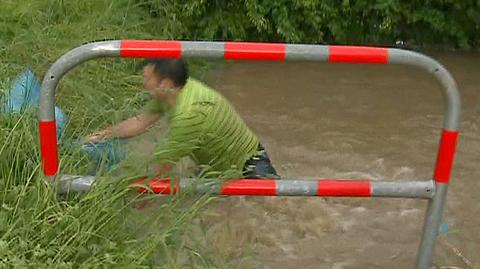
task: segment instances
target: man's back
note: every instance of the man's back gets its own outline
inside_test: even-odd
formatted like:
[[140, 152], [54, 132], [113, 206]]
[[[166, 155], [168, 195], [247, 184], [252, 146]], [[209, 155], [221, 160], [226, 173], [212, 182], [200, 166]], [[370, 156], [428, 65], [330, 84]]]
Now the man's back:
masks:
[[170, 161], [176, 161], [183, 156], [190, 155], [199, 165], [209, 165], [211, 171], [224, 171], [235, 168], [241, 172], [246, 160], [253, 156], [257, 151], [259, 141], [255, 134], [249, 129], [230, 103], [220, 94], [195, 79], [190, 78], [178, 96], [175, 107], [168, 114], [170, 127], [164, 140], [160, 143], [155, 154], [159, 162]]

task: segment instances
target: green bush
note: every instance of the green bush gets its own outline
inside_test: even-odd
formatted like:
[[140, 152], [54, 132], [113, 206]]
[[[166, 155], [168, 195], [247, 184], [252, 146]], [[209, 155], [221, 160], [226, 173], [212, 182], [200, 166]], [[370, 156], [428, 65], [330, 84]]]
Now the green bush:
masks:
[[476, 0], [455, 1], [450, 0], [410, 1], [391, 0], [363, 1], [335, 1], [305, 0], [300, 1], [278, 0], [210, 1], [200, 0], [135, 0], [138, 4], [145, 8], [157, 22], [157, 32], [170, 38], [202, 40], [228, 40], [321, 43], [393, 45], [400, 40], [416, 46], [427, 46], [458, 47], [463, 49], [476, 48], [480, 42], [480, 2]]

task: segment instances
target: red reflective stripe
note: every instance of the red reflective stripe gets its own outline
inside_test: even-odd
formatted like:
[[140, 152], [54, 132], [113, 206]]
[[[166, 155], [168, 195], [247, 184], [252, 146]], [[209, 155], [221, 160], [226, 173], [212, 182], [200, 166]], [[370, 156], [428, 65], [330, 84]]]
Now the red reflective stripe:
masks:
[[180, 58], [182, 55], [182, 47], [180, 41], [164, 41], [142, 40], [122, 40], [120, 53], [121, 57], [132, 58]]
[[[160, 180], [155, 178], [148, 180], [147, 184], [152, 191], [156, 194], [172, 194], [171, 189], [172, 184], [171, 180], [167, 179]], [[143, 178], [132, 182], [132, 185], [143, 185], [147, 179]], [[173, 194], [177, 193], [179, 183], [180, 182], [176, 181], [173, 190]], [[144, 187], [139, 187], [138, 192], [142, 193], [146, 193], [148, 188]]]
[[237, 180], [229, 182], [223, 185], [220, 192], [221, 195], [255, 195], [272, 196], [276, 195], [276, 181], [269, 179], [240, 179], [242, 180]]
[[455, 153], [455, 150], [458, 138], [458, 131], [443, 130], [439, 147], [434, 175], [434, 179], [436, 182], [447, 183], [449, 182]]
[[264, 43], [255, 43], [233, 42], [225, 42], [224, 47], [225, 47], [224, 58], [227, 60], [284, 60], [286, 56], [286, 44]]
[[317, 196], [336, 196], [359, 197], [371, 197], [371, 186], [370, 181], [366, 180], [318, 180], [318, 191]]
[[[131, 183], [131, 185], [137, 186], [138, 185], [143, 185], [145, 182], [146, 178], [142, 178], [140, 179], [139, 179]], [[147, 192], [147, 188], [139, 186], [138, 190], [136, 190], [140, 193], [145, 193]]]
[[388, 49], [386, 48], [369, 47], [353, 46], [329, 46], [329, 63], [365, 63], [372, 64], [370, 63], [384, 64], [388, 64]]
[[44, 175], [49, 176], [53, 176], [57, 174], [58, 168], [58, 154], [56, 134], [56, 124], [55, 120], [51, 121], [40, 121], [39, 124], [40, 139], [41, 155], [43, 166]]

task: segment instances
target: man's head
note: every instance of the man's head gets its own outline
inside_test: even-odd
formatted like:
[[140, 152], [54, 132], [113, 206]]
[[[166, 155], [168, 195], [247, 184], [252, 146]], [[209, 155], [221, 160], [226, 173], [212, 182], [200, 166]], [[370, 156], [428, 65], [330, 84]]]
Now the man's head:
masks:
[[143, 63], [143, 75], [144, 79], [143, 84], [145, 89], [156, 99], [163, 99], [170, 94], [179, 90], [186, 84], [188, 77], [188, 70], [182, 59], [146, 59]]

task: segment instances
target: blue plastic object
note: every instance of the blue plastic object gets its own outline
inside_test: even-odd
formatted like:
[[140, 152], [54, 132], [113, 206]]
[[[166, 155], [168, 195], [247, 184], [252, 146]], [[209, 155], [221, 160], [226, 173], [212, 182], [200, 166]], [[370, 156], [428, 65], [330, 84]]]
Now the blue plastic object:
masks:
[[19, 75], [17, 77], [14, 81], [10, 89], [9, 95], [7, 95], [2, 105], [2, 113], [8, 114], [16, 112], [20, 112], [31, 107], [35, 107], [38, 106], [39, 99], [40, 95], [40, 81], [36, 78], [34, 73], [29, 69], [27, 69]]
[[56, 123], [57, 137], [57, 141], [60, 141], [61, 135], [65, 126], [67, 121], [67, 117], [59, 107], [55, 106], [55, 115]]
[[125, 159], [127, 154], [126, 147], [127, 139], [111, 139], [100, 142], [81, 145], [81, 149], [88, 154], [90, 160], [93, 160], [94, 166], [89, 173], [93, 175], [97, 173], [101, 169], [103, 163], [103, 168], [108, 171], [116, 164]]
[[[1, 113], [8, 115], [14, 113], [20, 113], [23, 111], [34, 108], [38, 108], [41, 86], [40, 82], [36, 77], [32, 70], [27, 69], [16, 77], [11, 86], [9, 93], [5, 97], [0, 108]], [[67, 118], [63, 111], [59, 107], [55, 106], [55, 113], [57, 132], [57, 140], [59, 141], [63, 130], [67, 122]]]
[[[19, 113], [31, 109], [37, 109], [39, 103], [41, 86], [40, 82], [31, 69], [26, 69], [15, 78], [8, 93], [0, 104], [0, 112], [6, 115], [10, 115], [14, 113]], [[81, 148], [89, 157], [93, 161], [94, 165], [90, 174], [97, 174], [103, 162], [103, 169], [110, 170], [112, 166], [118, 163], [126, 157], [126, 151], [124, 146], [126, 143], [126, 139], [112, 139], [98, 143], [82, 144]], [[57, 141], [60, 141], [62, 132], [67, 122], [67, 117], [59, 107], [55, 106], [55, 113], [57, 136]], [[67, 140], [64, 146], [71, 147], [78, 147], [80, 142], [69, 143]]]

